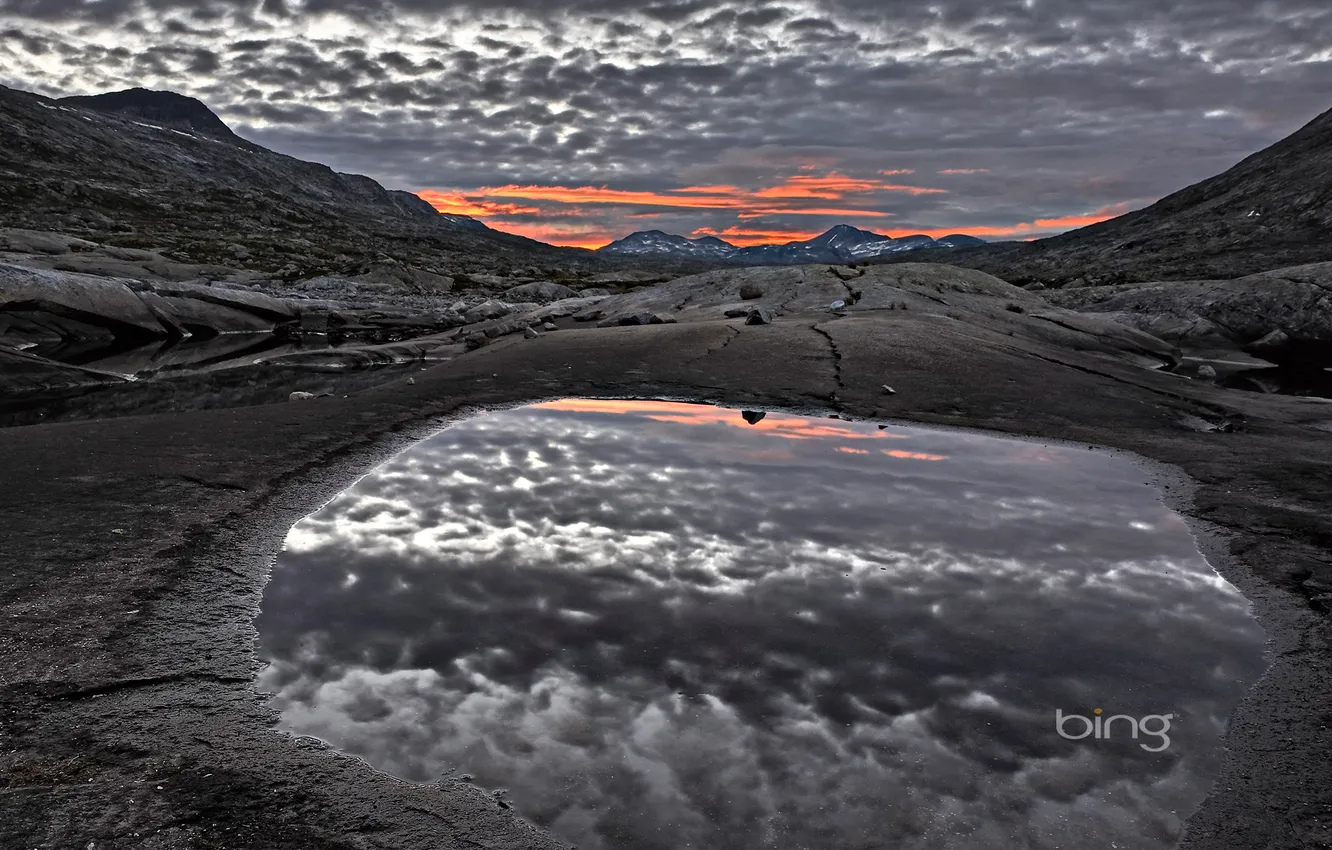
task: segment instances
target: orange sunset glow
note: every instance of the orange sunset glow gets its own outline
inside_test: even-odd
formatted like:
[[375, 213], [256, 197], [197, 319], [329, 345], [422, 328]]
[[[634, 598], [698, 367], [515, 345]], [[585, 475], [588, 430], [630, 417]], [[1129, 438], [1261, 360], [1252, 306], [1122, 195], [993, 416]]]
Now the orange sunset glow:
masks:
[[[807, 165], [768, 186], [752, 189], [730, 184], [688, 185], [664, 191], [627, 190], [605, 186], [519, 185], [485, 186], [472, 190], [423, 190], [418, 195], [441, 212], [483, 219], [495, 229], [559, 246], [597, 249], [627, 235], [634, 227], [616, 226], [613, 221], [652, 219], [692, 212], [722, 214], [739, 223], [727, 226], [707, 225], [676, 228], [675, 232], [694, 238], [713, 235], [741, 248], [810, 240], [828, 229], [779, 223], [783, 217], [817, 217], [857, 224], [891, 238], [920, 235], [938, 238], [959, 233], [999, 239], [1026, 239], [1085, 226], [1122, 214], [1128, 209], [1124, 203], [1085, 214], [1043, 218], [1003, 225], [900, 226], [885, 230], [879, 222], [899, 215], [878, 205], [890, 204], [893, 197], [928, 197], [948, 195], [953, 190], [903, 183], [900, 178], [914, 174], [914, 169], [883, 169], [871, 177], [856, 177], [836, 170], [814, 173], [819, 166]], [[988, 168], [945, 168], [936, 174], [953, 177], [988, 174]]]
[[[586, 413], [631, 414], [655, 421], [685, 425], [720, 425], [765, 433], [778, 438], [800, 441], [815, 440], [830, 440], [838, 442], [866, 442], [910, 439], [910, 435], [883, 430], [870, 430], [837, 420], [821, 420], [771, 413], [757, 423], [749, 424], [734, 411], [705, 405], [643, 400], [566, 399], [533, 405], [540, 409]], [[946, 456], [882, 448], [881, 453], [892, 458], [934, 461], [948, 460]], [[838, 446], [835, 451], [846, 454], [869, 455], [871, 450], [849, 446]]]

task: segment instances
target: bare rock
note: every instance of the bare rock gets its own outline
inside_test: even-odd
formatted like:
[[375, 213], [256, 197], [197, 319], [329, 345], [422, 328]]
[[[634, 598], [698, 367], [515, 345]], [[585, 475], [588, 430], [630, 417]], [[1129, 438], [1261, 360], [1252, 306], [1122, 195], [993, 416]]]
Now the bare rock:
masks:
[[752, 283], [748, 283], [741, 286], [739, 292], [739, 297], [743, 300], [754, 300], [761, 299], [764, 295], [764, 290], [761, 286]]
[[506, 300], [512, 302], [533, 302], [546, 303], [564, 299], [578, 297], [579, 293], [567, 286], [550, 281], [540, 281], [516, 286], [504, 291], [501, 296]]
[[750, 311], [746, 319], [746, 325], [763, 325], [772, 324], [774, 317], [772, 311], [765, 308], [757, 308]]

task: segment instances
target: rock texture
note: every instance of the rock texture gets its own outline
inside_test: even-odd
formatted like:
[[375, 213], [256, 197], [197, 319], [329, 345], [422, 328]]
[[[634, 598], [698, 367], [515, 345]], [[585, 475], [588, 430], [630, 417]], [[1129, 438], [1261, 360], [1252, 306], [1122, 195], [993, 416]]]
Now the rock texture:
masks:
[[0, 86], [0, 225], [57, 231], [98, 242], [171, 253], [173, 259], [199, 263], [232, 263], [290, 277], [310, 277], [323, 272], [348, 272], [391, 253], [397, 260], [426, 269], [486, 272], [538, 265], [548, 268], [601, 270], [612, 266], [589, 251], [559, 248], [490, 230], [472, 218], [441, 215], [414, 194], [387, 190], [367, 177], [337, 173], [328, 167], [278, 154], [241, 139], [200, 102], [166, 92], [135, 91], [57, 101]]
[[1286, 139], [1248, 157], [1226, 172], [1181, 190], [1141, 210], [1057, 236], [1028, 243], [1006, 243], [912, 257], [975, 267], [1019, 284], [1037, 281], [1059, 285], [1081, 280], [1093, 284], [1192, 279], [1230, 279], [1270, 269], [1332, 260], [1332, 114], [1329, 110]]
[[1320, 362], [1332, 366], [1332, 263], [1321, 263], [1260, 273], [1233, 280], [1151, 282], [1099, 287], [1066, 288], [1042, 293], [1049, 302], [1075, 311], [1098, 314], [1184, 346], [1199, 348], [1241, 348], [1272, 362]]

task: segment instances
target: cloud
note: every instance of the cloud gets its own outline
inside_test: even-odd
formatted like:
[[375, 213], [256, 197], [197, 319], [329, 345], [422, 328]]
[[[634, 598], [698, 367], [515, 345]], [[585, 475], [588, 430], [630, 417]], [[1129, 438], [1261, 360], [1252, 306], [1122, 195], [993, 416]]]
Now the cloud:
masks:
[[[1054, 231], [1104, 206], [1145, 203], [1223, 169], [1293, 130], [1332, 104], [1326, 44], [1332, 43], [1332, 8], [1315, 0], [1209, 0], [1098, 2], [999, 0], [790, 0], [751, 3], [654, 0], [499, 0], [487, 3], [425, 0], [0, 0], [0, 83], [50, 94], [82, 94], [137, 85], [178, 90], [208, 102], [243, 135], [277, 150], [376, 178], [391, 187], [482, 197], [485, 187], [597, 187], [660, 198], [682, 195], [682, 187], [727, 186], [797, 202], [795, 177], [875, 182], [906, 173], [964, 177], [918, 192], [880, 187], [809, 215], [800, 204], [765, 206], [765, 227], [807, 230], [890, 217], [905, 232], [1038, 235], [1022, 224], [1046, 221]], [[680, 233], [739, 226], [743, 206], [671, 206], [659, 224]], [[600, 233], [619, 237], [634, 229], [632, 206], [588, 202]], [[547, 228], [573, 226], [543, 205]]]
[[[429, 782], [451, 769], [472, 773], [483, 787], [506, 787], [521, 813], [581, 846], [655, 846], [659, 834], [694, 846], [855, 845], [868, 835], [906, 847], [992, 847], [1017, 840], [1037, 848], [1116, 840], [1123, 846], [1168, 846], [1218, 771], [1223, 720], [1262, 667], [1262, 637], [1242, 598], [1202, 561], [1184, 524], [1158, 502], [1137, 467], [1105, 453], [916, 428], [890, 428], [771, 414], [751, 426], [737, 412], [700, 405], [574, 400], [464, 421], [395, 458], [291, 530], [257, 621], [268, 666], [260, 678], [289, 730], [318, 736], [399, 776]], [[1128, 739], [1071, 742], [1053, 731], [1054, 708], [1088, 713], [1093, 705], [1124, 714], [1177, 713], [1171, 748], [1153, 756]]]

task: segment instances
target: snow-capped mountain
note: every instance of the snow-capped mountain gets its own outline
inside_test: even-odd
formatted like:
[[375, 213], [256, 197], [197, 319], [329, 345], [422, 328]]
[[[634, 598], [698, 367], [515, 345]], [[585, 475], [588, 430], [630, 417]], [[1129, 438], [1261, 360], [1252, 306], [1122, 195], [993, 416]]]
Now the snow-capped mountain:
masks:
[[684, 237], [665, 233], [659, 230], [637, 232], [599, 249], [600, 253], [628, 256], [633, 255], [660, 256], [687, 259], [727, 260], [739, 249], [715, 237], [704, 237], [692, 240]]
[[922, 235], [892, 238], [846, 225], [839, 225], [808, 241], [740, 248], [715, 237], [689, 239], [657, 230], [635, 233], [599, 249], [600, 254], [700, 260], [748, 265], [790, 265], [860, 261], [891, 254], [928, 248], [956, 248], [984, 244], [983, 240], [960, 234], [948, 236], [938, 240]]

